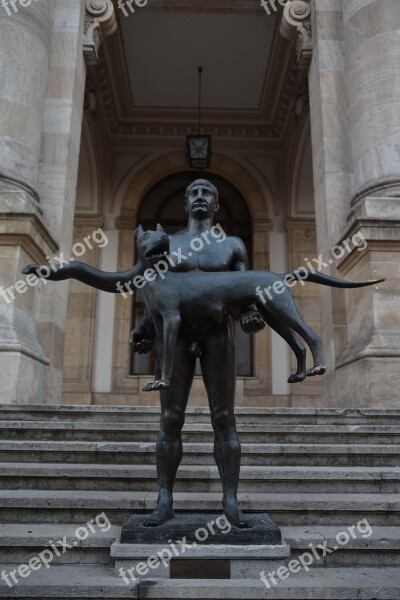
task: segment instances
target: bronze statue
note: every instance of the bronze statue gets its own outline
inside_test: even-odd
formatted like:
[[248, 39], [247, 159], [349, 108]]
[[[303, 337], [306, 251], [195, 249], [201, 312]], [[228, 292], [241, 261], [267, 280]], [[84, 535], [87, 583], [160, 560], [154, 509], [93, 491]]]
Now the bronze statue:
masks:
[[[187, 228], [169, 237], [159, 227], [157, 232], [144, 232], [141, 228], [137, 230], [139, 255], [140, 261], [129, 270], [121, 273], [106, 273], [76, 261], [61, 265], [59, 269], [51, 272], [48, 278], [54, 280], [74, 278], [104, 291], [120, 293], [137, 281], [145, 281], [145, 293], [147, 297], [147, 312], [144, 321], [132, 332], [131, 342], [135, 351], [142, 353], [149, 351], [156, 336], [157, 380], [148, 386], [147, 390], [160, 389], [161, 411], [160, 431], [157, 443], [156, 456], [159, 491], [156, 509], [143, 523], [148, 526], [157, 526], [174, 517], [172, 493], [177, 471], [182, 458], [181, 431], [184, 423], [186, 407], [195, 371], [196, 356], [200, 356], [203, 380], [207, 391], [214, 434], [214, 457], [220, 474], [223, 491], [223, 510], [231, 524], [240, 527], [248, 527], [252, 524], [239, 509], [237, 497], [241, 453], [234, 413], [236, 362], [232, 321], [229, 312], [236, 318], [240, 318], [242, 328], [249, 333], [260, 331], [266, 322], [289, 343], [296, 355], [298, 362], [297, 372], [288, 379], [292, 382], [303, 380], [308, 375], [321, 374], [325, 370], [318, 337], [301, 319], [288, 290], [282, 294], [282, 302], [262, 304], [256, 293], [256, 276], [279, 278], [284, 276], [264, 272], [228, 273], [224, 271], [246, 271], [246, 250], [240, 238], [225, 236], [223, 242], [211, 234], [214, 214], [218, 209], [218, 191], [209, 181], [200, 179], [193, 182], [186, 190], [185, 207], [190, 216]], [[345, 282], [319, 274], [316, 280], [309, 275], [309, 280], [337, 287], [357, 287], [375, 282], [356, 283]], [[297, 339], [293, 329], [305, 337], [313, 352], [315, 367], [306, 374], [304, 345]], [[179, 295], [189, 290], [187, 311], [180, 321], [176, 303]], [[197, 253], [194, 242], [197, 238], [210, 241]], [[40, 274], [40, 266], [28, 265], [22, 272]], [[156, 264], [166, 260], [169, 251], [168, 268], [157, 272]], [[223, 282], [222, 297], [213, 295], [212, 288]], [[168, 306], [175, 311], [172, 326]], [[237, 292], [247, 287], [247, 292], [238, 297]], [[163, 304], [163, 289], [168, 290]], [[164, 307], [168, 313], [160, 313]], [[259, 310], [253, 309], [254, 302]]]
[[[306, 372], [305, 352], [297, 367], [296, 381], [304, 380], [307, 376], [322, 375], [326, 370], [320, 338], [303, 320], [297, 309], [286, 282], [290, 283], [306, 279], [311, 282], [334, 287], [357, 288], [379, 283], [383, 280], [376, 280], [361, 282], [348, 282], [306, 269], [291, 272], [282, 275], [268, 271], [216, 272], [171, 273], [169, 269], [159, 269], [161, 261], [168, 267], [167, 262], [162, 260], [165, 256], [169, 256], [169, 238], [159, 223], [156, 231], [144, 231], [140, 225], [135, 232], [137, 240], [138, 257], [146, 285], [143, 286], [146, 304], [156, 329], [157, 368], [154, 382], [146, 385], [142, 391], [150, 391], [170, 388], [174, 365], [176, 342], [181, 326], [189, 338], [203, 339], [216, 324], [222, 322], [228, 314], [236, 321], [248, 306], [254, 303], [267, 323], [271, 315], [302, 336], [310, 348], [314, 362], [313, 367]], [[261, 286], [270, 291], [268, 301], [261, 292]], [[259, 300], [264, 297], [264, 304]]]

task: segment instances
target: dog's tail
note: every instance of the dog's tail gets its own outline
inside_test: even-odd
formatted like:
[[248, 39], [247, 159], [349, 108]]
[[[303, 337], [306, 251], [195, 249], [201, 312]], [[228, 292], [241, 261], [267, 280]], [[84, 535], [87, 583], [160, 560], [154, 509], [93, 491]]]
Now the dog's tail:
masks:
[[385, 281], [385, 279], [369, 280], [361, 282], [354, 282], [338, 279], [322, 273], [312, 271], [312, 270], [300, 267], [300, 268], [285, 274], [284, 276], [293, 276], [298, 281], [307, 281], [331, 287], [340, 288], [358, 288], [378, 284]]

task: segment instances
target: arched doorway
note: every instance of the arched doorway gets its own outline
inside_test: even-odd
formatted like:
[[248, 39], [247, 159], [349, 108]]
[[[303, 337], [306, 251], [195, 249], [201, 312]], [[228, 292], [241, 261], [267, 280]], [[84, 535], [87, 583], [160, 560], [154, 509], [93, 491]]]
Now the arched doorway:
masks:
[[[209, 179], [219, 190], [220, 208], [214, 221], [219, 223], [227, 234], [240, 237], [246, 246], [248, 259], [248, 268], [252, 268], [251, 262], [252, 250], [252, 231], [250, 214], [246, 203], [241, 193], [230, 183], [220, 176], [206, 172], [195, 174], [190, 171], [184, 171], [167, 177], [155, 184], [142, 200], [138, 213], [137, 223], [148, 229], [154, 228], [157, 223], [161, 223], [168, 233], [173, 233], [185, 227], [187, 223], [187, 214], [184, 209], [184, 197], [186, 188], [192, 181], [198, 177]], [[237, 375], [242, 376], [253, 376], [252, 343], [251, 336], [243, 333], [239, 324], [236, 324], [237, 352]], [[154, 354], [144, 355], [139, 355], [132, 352], [131, 361], [131, 375], [145, 375], [154, 373]], [[143, 319], [144, 309], [143, 295], [139, 292], [133, 297], [132, 316], [132, 328]], [[195, 374], [200, 374], [200, 367], [198, 363]]]

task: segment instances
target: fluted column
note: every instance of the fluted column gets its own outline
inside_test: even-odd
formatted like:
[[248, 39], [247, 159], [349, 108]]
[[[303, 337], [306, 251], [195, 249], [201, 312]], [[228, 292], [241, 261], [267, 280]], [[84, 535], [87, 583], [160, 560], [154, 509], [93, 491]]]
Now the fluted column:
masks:
[[24, 7], [21, 1], [8, 11], [0, 6], [0, 256], [2, 267], [0, 274], [0, 387], [1, 403], [58, 403], [61, 397], [64, 336], [68, 288], [66, 283], [56, 286], [41, 281], [31, 285], [20, 273], [21, 267], [32, 262], [44, 264], [47, 257], [59, 256], [62, 251], [68, 259], [71, 249], [86, 70], [83, 55], [87, 50], [84, 41], [95, 40], [97, 49], [103, 35], [109, 35], [117, 28], [112, 0], [34, 0]]
[[[89, 29], [94, 37], [101, 42], [101, 37], [112, 34], [117, 26], [113, 3], [108, 0], [52, 0], [53, 12], [52, 50], [49, 61], [41, 150], [41, 162], [39, 172], [39, 190], [43, 212], [51, 232], [66, 257], [71, 256], [78, 170], [86, 73], [85, 61]], [[63, 377], [64, 336], [67, 313], [68, 293], [68, 281], [46, 288], [42, 298], [38, 335], [44, 350], [51, 361], [46, 373], [48, 402], [60, 402]], [[90, 255], [81, 259], [91, 263]]]
[[351, 126], [351, 148], [354, 182], [352, 204], [358, 203], [365, 195], [388, 197], [400, 196], [400, 94], [399, 71], [400, 41], [400, 3], [396, 0], [344, 0], [343, 8], [346, 60], [346, 75]]
[[17, 5], [18, 11], [7, 14], [4, 8], [0, 8], [0, 258], [2, 267], [0, 273], [0, 390], [1, 402], [39, 402], [45, 399], [45, 370], [49, 360], [37, 338], [37, 329], [40, 307], [40, 286], [29, 287], [20, 273], [21, 267], [29, 262], [42, 262], [46, 255], [57, 252], [57, 246], [48, 231], [42, 215], [37, 188], [42, 126], [48, 67], [52, 17], [52, 8], [50, 0], [42, 0], [25, 7]]
[[0, 11], [0, 71], [1, 75], [0, 96], [0, 180], [3, 186], [5, 182], [30, 194], [32, 200], [38, 200], [38, 194], [36, 189], [41, 137], [41, 125], [44, 109], [51, 30], [51, 9], [48, 0], [43, 0], [39, 2], [33, 2], [28, 8], [20, 6], [18, 11], [9, 16], [2, 7]]

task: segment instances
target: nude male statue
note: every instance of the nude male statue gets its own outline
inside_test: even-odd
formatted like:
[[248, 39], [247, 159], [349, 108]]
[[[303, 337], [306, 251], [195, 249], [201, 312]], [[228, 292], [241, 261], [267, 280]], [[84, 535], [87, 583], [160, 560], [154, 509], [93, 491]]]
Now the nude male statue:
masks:
[[[172, 493], [177, 471], [182, 458], [182, 445], [181, 432], [184, 422], [186, 408], [195, 370], [196, 356], [200, 356], [202, 374], [208, 397], [214, 434], [214, 457], [220, 474], [223, 491], [223, 507], [225, 515], [232, 524], [239, 527], [248, 527], [250, 523], [239, 509], [237, 495], [240, 466], [241, 450], [236, 428], [234, 409], [236, 366], [235, 343], [231, 318], [227, 315], [220, 325], [212, 319], [199, 323], [196, 334], [186, 335], [182, 328], [178, 336], [175, 357], [175, 367], [169, 389], [160, 391], [161, 409], [160, 430], [156, 450], [156, 456], [159, 490], [156, 509], [143, 523], [148, 526], [158, 526], [174, 516]], [[176, 256], [178, 252], [186, 258], [170, 270], [182, 272], [197, 270], [204, 271], [237, 271], [246, 270], [246, 251], [243, 243], [239, 238], [227, 236], [222, 244], [209, 236], [211, 243], [206, 245], [198, 252], [193, 252], [190, 244], [193, 239], [206, 235], [213, 226], [214, 213], [218, 211], [218, 191], [209, 181], [200, 179], [188, 186], [185, 198], [185, 208], [189, 215], [187, 228], [170, 236], [170, 254]], [[135, 351], [145, 353], [151, 348], [155, 329], [147, 317], [132, 333], [131, 342]], [[265, 325], [258, 312], [249, 307], [241, 316], [241, 325], [244, 331], [251, 333], [261, 330]]]
[[[227, 314], [221, 323], [217, 323], [211, 317], [202, 321], [195, 330], [186, 335], [183, 328], [179, 331], [175, 356], [175, 368], [168, 389], [160, 391], [161, 409], [160, 431], [156, 448], [156, 457], [159, 491], [157, 505], [154, 511], [143, 523], [148, 526], [158, 526], [174, 517], [173, 506], [173, 488], [178, 468], [182, 458], [182, 446], [181, 431], [184, 423], [185, 411], [195, 371], [196, 356], [200, 356], [203, 380], [207, 391], [214, 434], [214, 457], [220, 474], [223, 491], [223, 510], [230, 523], [238, 527], [248, 527], [252, 524], [245, 518], [238, 505], [237, 494], [240, 467], [241, 449], [237, 433], [234, 412], [236, 369], [235, 343], [231, 318]], [[209, 234], [213, 226], [214, 213], [219, 209], [217, 188], [207, 180], [198, 179], [187, 187], [185, 199], [185, 207], [189, 215], [188, 228], [170, 236], [170, 255], [178, 257], [170, 268], [184, 273], [193, 270], [208, 271], [246, 271], [246, 251], [243, 243], [239, 238], [226, 236], [222, 244], [214, 236]], [[112, 293], [122, 293], [125, 285], [130, 285], [141, 271], [141, 265], [137, 264], [125, 272], [105, 272], [78, 261], [72, 261], [56, 266], [53, 270], [35, 265], [27, 265], [21, 272], [43, 277], [43, 269], [48, 270], [47, 279], [57, 281], [73, 278], [98, 289]], [[132, 332], [131, 339], [135, 351], [146, 352], [151, 348], [154, 336], [154, 327], [151, 320], [145, 319], [143, 323]], [[265, 323], [260, 314], [252, 307], [247, 307], [240, 318], [242, 329], [249, 334], [264, 329]], [[194, 239], [199, 237], [210, 241], [198, 252], [194, 252], [190, 244]], [[267, 320], [268, 325], [274, 326], [271, 321]]]

